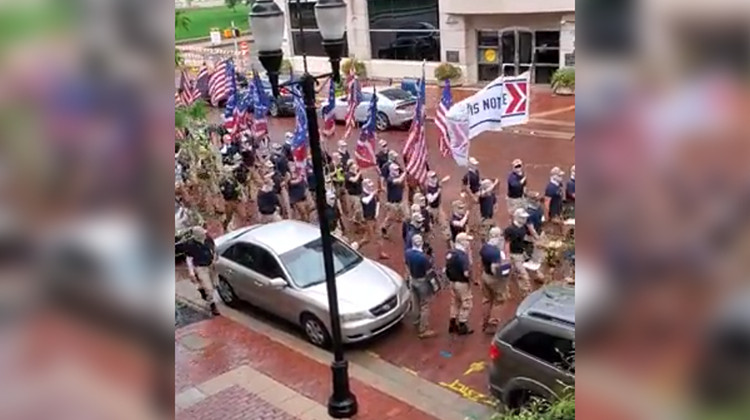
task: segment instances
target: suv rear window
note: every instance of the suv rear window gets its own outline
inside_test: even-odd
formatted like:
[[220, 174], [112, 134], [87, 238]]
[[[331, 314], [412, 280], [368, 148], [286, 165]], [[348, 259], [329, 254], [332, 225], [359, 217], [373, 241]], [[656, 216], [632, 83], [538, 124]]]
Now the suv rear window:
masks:
[[513, 343], [513, 347], [521, 351], [567, 371], [574, 373], [575, 367], [575, 349], [574, 344], [571, 340], [555, 337], [551, 335], [540, 332], [530, 332], [521, 337]]
[[410, 93], [406, 91], [399, 89], [389, 89], [379, 92], [387, 98], [394, 101], [399, 100], [409, 100], [414, 99]]

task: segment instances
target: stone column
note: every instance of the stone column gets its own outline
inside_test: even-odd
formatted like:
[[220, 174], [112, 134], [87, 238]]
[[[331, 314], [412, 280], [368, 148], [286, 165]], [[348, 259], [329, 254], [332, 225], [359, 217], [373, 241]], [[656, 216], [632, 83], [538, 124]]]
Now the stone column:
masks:
[[575, 50], [575, 14], [565, 14], [561, 19], [560, 42], [560, 68], [565, 67], [565, 58], [566, 54], [572, 54]]
[[369, 60], [371, 57], [371, 53], [369, 31], [369, 21], [367, 0], [349, 0], [347, 3], [347, 38], [349, 55], [355, 57], [360, 60]]
[[446, 9], [447, 0], [440, 0], [439, 7], [440, 12], [439, 18], [441, 37], [440, 41], [441, 45], [441, 62], [448, 62], [448, 52], [458, 52], [458, 61], [451, 64], [461, 67], [464, 75], [464, 83], [472, 83], [476, 81], [476, 51], [469, 51], [469, 40], [467, 34], [468, 25], [466, 16], [462, 15], [447, 14], [441, 11]]

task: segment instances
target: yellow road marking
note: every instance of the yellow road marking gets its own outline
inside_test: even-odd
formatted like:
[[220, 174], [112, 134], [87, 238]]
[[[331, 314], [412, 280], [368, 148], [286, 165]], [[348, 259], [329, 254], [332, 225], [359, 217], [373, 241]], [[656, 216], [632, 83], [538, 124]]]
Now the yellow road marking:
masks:
[[480, 372], [484, 370], [486, 366], [486, 362], [475, 362], [471, 364], [469, 368], [464, 374], [464, 376], [477, 372]]

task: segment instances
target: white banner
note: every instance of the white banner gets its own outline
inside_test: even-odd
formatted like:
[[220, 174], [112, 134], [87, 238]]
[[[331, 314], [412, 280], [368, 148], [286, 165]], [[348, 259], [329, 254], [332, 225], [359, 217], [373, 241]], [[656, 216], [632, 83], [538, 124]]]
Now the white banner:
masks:
[[470, 97], [453, 105], [447, 115], [450, 122], [461, 125], [467, 132], [468, 140], [473, 138], [485, 131], [502, 131], [502, 128], [527, 123], [529, 116], [529, 99], [530, 93], [529, 72], [518, 76], [497, 78], [481, 90]]

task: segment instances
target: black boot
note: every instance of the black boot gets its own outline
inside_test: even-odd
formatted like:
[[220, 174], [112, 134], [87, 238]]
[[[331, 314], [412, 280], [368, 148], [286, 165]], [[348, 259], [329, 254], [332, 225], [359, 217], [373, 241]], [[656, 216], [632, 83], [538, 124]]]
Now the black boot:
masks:
[[208, 296], [205, 289], [203, 288], [199, 288], [198, 290], [200, 294], [202, 299], [207, 301], [208, 300]]
[[457, 333], [458, 331], [458, 325], [455, 318], [451, 318], [449, 322], [449, 334]]
[[458, 326], [458, 332], [457, 330], [458, 335], [466, 335], [473, 334], [474, 331], [468, 327], [469, 326], [465, 323], [459, 323]]
[[210, 306], [211, 311], [213, 315], [217, 316], [221, 315], [216, 304], [215, 303], [211, 303]]

